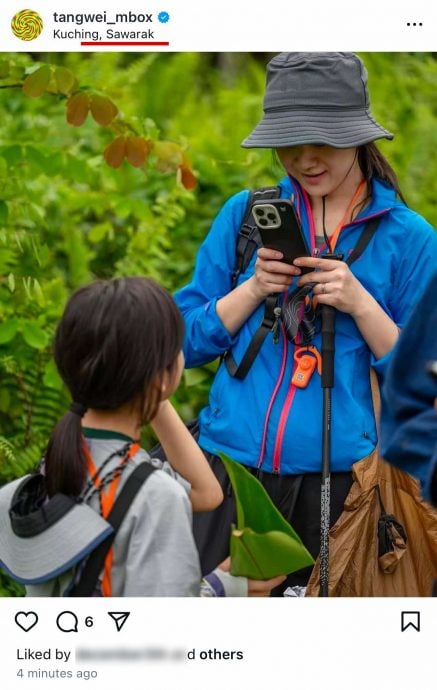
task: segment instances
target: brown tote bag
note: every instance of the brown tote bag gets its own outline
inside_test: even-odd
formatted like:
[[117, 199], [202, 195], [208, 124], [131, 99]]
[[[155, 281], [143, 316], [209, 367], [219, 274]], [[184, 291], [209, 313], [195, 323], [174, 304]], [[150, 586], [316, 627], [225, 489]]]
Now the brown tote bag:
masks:
[[[330, 531], [329, 596], [431, 596], [434, 581], [437, 576], [437, 511], [421, 498], [419, 483], [410, 475], [385, 462], [376, 448], [373, 453], [352, 466], [353, 483], [344, 505], [343, 513]], [[316, 561], [305, 596], [319, 596], [319, 560]], [[375, 372], [371, 371], [372, 392], [376, 419], [379, 420], [380, 404], [379, 388]]]

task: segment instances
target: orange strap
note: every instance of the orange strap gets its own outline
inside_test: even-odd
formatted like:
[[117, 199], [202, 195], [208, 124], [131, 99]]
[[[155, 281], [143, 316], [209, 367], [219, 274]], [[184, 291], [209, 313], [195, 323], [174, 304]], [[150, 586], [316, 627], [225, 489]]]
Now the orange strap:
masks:
[[362, 192], [366, 184], [366, 180], [362, 180], [359, 184], [341, 220], [329, 238], [332, 252], [334, 252], [335, 248], [340, 232], [347, 220], [349, 215]]
[[[117, 489], [121, 476], [120, 472], [110, 483], [106, 493], [101, 489], [100, 496], [102, 517], [107, 518], [114, 504]], [[113, 547], [111, 547], [106, 557], [103, 572], [102, 590], [103, 596], [108, 597], [112, 596], [111, 577], [111, 572], [113, 561]], [[97, 474], [97, 470], [88, 447], [84, 442], [83, 448], [87, 464], [88, 472], [95, 486], [99, 488], [101, 484], [101, 478]], [[120, 460], [119, 467], [125, 464], [137, 453], [140, 448], [140, 443], [132, 443], [124, 457]]]

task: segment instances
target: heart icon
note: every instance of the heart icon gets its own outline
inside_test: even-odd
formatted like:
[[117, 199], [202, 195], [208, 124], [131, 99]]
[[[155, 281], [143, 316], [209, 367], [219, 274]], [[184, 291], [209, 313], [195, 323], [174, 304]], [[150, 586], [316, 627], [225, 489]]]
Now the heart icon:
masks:
[[28, 612], [20, 611], [15, 616], [15, 622], [23, 631], [28, 632], [36, 625], [38, 621], [38, 617], [36, 613], [32, 611]]

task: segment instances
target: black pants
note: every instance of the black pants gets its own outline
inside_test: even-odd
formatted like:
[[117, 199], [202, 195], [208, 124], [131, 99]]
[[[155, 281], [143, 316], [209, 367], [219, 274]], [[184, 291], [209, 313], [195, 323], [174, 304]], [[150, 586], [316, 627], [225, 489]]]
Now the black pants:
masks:
[[[285, 518], [293, 527], [313, 557], [317, 558], [320, 548], [320, 510], [321, 474], [287, 475], [277, 475], [258, 471], [253, 468], [247, 468], [259, 479], [275, 504]], [[196, 544], [200, 555], [202, 574], [208, 574], [229, 555], [229, 541], [231, 524], [236, 522], [236, 513], [234, 497], [228, 476], [220, 459], [213, 455], [205, 453], [212, 468], [222, 487], [224, 494], [224, 501], [216, 510], [206, 513], [195, 513], [193, 517], [193, 527]], [[331, 505], [330, 524], [334, 525], [343, 510], [343, 505], [352, 483], [351, 473], [331, 473]], [[275, 596], [281, 596], [286, 587], [297, 585], [306, 586], [313, 568], [309, 567], [289, 575], [286, 581], [271, 594]]]

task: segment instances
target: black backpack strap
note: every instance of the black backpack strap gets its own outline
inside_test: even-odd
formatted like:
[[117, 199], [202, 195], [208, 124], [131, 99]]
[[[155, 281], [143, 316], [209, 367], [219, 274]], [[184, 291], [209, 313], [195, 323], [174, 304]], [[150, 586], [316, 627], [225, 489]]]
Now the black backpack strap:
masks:
[[370, 241], [374, 235], [379, 225], [382, 216], [378, 216], [373, 218], [369, 221], [367, 223], [361, 234], [355, 247], [351, 253], [345, 263], [349, 266], [360, 257], [366, 248]]
[[[255, 202], [280, 198], [280, 186], [256, 188], [250, 192], [244, 216], [238, 233], [236, 249], [236, 261], [234, 270], [231, 277], [231, 289], [235, 288], [240, 275], [248, 266], [256, 249], [262, 245], [259, 232], [253, 217], [253, 206]], [[225, 352], [222, 358], [231, 376], [240, 379], [245, 378], [267, 335], [272, 329], [277, 319], [274, 312], [277, 303], [278, 295], [267, 297], [265, 304], [265, 310], [262, 324], [255, 334], [242, 360], [238, 367], [230, 351]]]
[[113, 543], [118, 530], [135, 497], [142, 486], [149, 476], [157, 469], [147, 462], [142, 462], [130, 474], [116, 499], [112, 508], [107, 518], [107, 522], [111, 524], [114, 530], [90, 555], [87, 559], [82, 571], [79, 581], [69, 590], [67, 596], [74, 597], [91, 597], [96, 588], [98, 579], [103, 568], [106, 556]]
[[239, 275], [246, 269], [257, 247], [261, 246], [261, 241], [258, 229], [255, 223], [252, 212], [255, 201], [260, 201], [268, 199], [275, 199], [279, 198], [280, 192], [280, 188], [276, 186], [274, 187], [264, 187], [253, 190], [250, 192], [244, 216], [238, 233], [236, 249], [236, 263], [231, 278], [231, 289], [234, 289], [237, 283]]
[[278, 297], [275, 293], [267, 297], [265, 301], [265, 308], [263, 320], [260, 326], [255, 333], [238, 367], [230, 351], [227, 351], [224, 357], [224, 361], [229, 374], [233, 377], [242, 380], [247, 374], [266, 337], [272, 330], [279, 317], [275, 313]]

